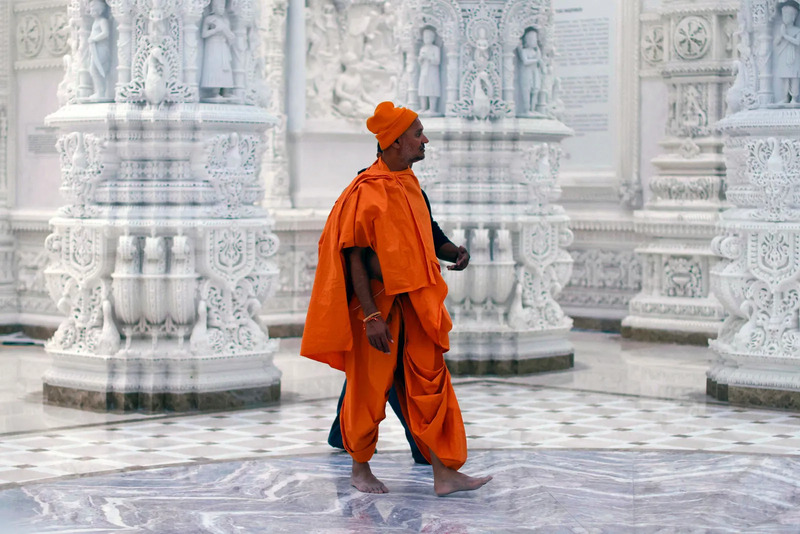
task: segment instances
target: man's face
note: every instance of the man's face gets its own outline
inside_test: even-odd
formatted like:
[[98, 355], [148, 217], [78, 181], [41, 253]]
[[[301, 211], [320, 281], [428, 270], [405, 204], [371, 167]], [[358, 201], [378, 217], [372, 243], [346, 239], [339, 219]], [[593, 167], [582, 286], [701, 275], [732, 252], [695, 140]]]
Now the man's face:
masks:
[[400, 156], [410, 165], [425, 158], [425, 144], [428, 143], [428, 139], [424, 134], [421, 122], [418, 117], [407, 130], [397, 139], [400, 146]]

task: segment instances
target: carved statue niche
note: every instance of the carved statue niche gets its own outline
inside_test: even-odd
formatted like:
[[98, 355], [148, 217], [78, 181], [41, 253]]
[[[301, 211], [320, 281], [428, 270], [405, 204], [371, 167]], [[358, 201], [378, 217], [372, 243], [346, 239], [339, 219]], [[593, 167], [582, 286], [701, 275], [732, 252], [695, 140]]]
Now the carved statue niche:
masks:
[[91, 0], [89, 7], [89, 13], [93, 19], [88, 40], [90, 51], [90, 61], [89, 70], [93, 87], [93, 92], [89, 98], [93, 100], [105, 100], [107, 96], [111, 66], [110, 24], [106, 15], [107, 7], [103, 0]]
[[774, 31], [773, 46], [773, 67], [776, 80], [776, 103], [781, 104], [796, 103], [800, 97], [800, 27], [796, 26], [797, 17], [800, 12], [800, 4], [794, 0], [787, 0], [778, 4], [777, 10], [778, 18]]
[[520, 109], [520, 116], [531, 116], [536, 114], [542, 99], [543, 80], [545, 71], [542, 51], [539, 44], [539, 31], [533, 27], [527, 27], [522, 37], [522, 42], [517, 49], [517, 54], [519, 62]]
[[441, 74], [440, 70], [442, 54], [442, 48], [436, 43], [438, 35], [432, 27], [425, 27], [422, 31], [422, 43], [418, 56], [419, 70], [418, 91], [420, 102], [420, 114], [432, 116], [439, 114], [438, 107], [441, 94]]
[[201, 81], [199, 86], [207, 90], [209, 100], [223, 100], [229, 98], [234, 87], [232, 45], [235, 41], [235, 36], [231, 28], [230, 20], [226, 13], [225, 0], [211, 0], [211, 12], [203, 19], [201, 35], [204, 40], [204, 46]]

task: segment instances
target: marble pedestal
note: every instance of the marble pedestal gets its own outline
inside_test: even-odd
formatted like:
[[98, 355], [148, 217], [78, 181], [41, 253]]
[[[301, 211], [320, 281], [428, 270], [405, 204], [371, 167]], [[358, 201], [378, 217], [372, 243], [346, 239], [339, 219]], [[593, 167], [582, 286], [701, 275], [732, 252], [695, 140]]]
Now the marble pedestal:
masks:
[[461, 272], [442, 270], [449, 289], [447, 305], [455, 323], [450, 336], [452, 349], [444, 355], [453, 374], [523, 374], [573, 367], [573, 348], [566, 338], [573, 321], [563, 313], [555, 298], [570, 277], [572, 260], [565, 249], [572, 240], [568, 217], [560, 206], [553, 204], [561, 192], [556, 185], [561, 152], [558, 142], [572, 132], [559, 121], [545, 118], [501, 120], [492, 123], [454, 118], [425, 118], [423, 123], [430, 143], [426, 160], [414, 168], [431, 201], [434, 216], [455, 245], [465, 245], [471, 253], [470, 267]]
[[280, 382], [264, 387], [183, 393], [138, 391], [134, 392], [96, 391], [68, 388], [44, 384], [43, 392], [46, 403], [85, 410], [103, 412], [123, 412], [140, 411], [154, 413], [169, 411], [181, 412], [190, 411], [211, 411], [236, 409], [270, 404], [280, 399], [281, 387]]
[[726, 139], [729, 184], [728, 198], [735, 207], [722, 213], [712, 250], [722, 259], [712, 271], [713, 290], [729, 314], [724, 323], [718, 338], [709, 344], [717, 356], [707, 373], [707, 391], [712, 397], [734, 403], [800, 409], [800, 325], [797, 318], [800, 305], [800, 201], [797, 190], [800, 179], [796, 164], [800, 156], [800, 138], [797, 134], [797, 126], [800, 122], [800, 109], [767, 109], [742, 111], [723, 120], [720, 125], [728, 135]]
[[65, 106], [47, 119], [66, 133], [59, 142], [64, 176], [62, 191], [69, 202], [50, 223], [53, 231], [45, 243], [52, 261], [45, 272], [49, 292], [65, 318], [46, 346], [53, 363], [43, 378], [45, 403], [93, 410], [142, 411], [228, 409], [275, 401], [279, 398], [281, 373], [271, 361], [278, 347], [258, 317], [263, 301], [274, 293], [279, 271], [273, 259], [279, 245], [270, 216], [258, 203], [264, 193], [257, 168], [266, 129], [275, 119], [259, 107], [230, 104], [178, 104], [156, 107], [127, 103], [94, 103]]
[[506, 331], [499, 330], [487, 331], [468, 329], [458, 329], [450, 335], [451, 351], [445, 355], [448, 368], [453, 375], [521, 375], [567, 369], [574, 367], [574, 351], [572, 345], [566, 339], [567, 332], [552, 332], [546, 333]]

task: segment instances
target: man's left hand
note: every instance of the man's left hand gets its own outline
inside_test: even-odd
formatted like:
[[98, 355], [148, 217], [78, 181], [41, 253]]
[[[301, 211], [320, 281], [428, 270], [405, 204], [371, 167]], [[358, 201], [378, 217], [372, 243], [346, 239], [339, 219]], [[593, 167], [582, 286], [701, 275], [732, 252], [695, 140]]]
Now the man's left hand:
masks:
[[469, 252], [467, 250], [464, 246], [459, 246], [455, 263], [447, 266], [447, 270], [452, 270], [459, 271], [464, 270], [468, 266], [470, 258]]

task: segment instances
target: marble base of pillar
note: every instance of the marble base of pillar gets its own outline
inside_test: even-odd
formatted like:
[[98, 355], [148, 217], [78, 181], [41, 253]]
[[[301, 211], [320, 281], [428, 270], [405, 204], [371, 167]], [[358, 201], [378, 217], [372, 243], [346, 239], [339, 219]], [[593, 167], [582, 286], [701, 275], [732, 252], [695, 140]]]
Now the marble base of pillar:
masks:
[[574, 367], [574, 349], [566, 339], [566, 332], [534, 332], [455, 330], [450, 335], [451, 349], [445, 356], [448, 368], [453, 375], [520, 375], [567, 369]]
[[[640, 341], [663, 343], [673, 343], [706, 346], [709, 340], [716, 338], [720, 325], [719, 320], [690, 320], [670, 319], [654, 317], [629, 316], [624, 319], [620, 334], [625, 338]], [[692, 299], [692, 309], [703, 308], [702, 303], [696, 301], [699, 299]], [[715, 302], [709, 302], [707, 306], [710, 310], [720, 306]]]
[[43, 394], [45, 403], [91, 411], [104, 412], [132, 412], [139, 411], [156, 413], [167, 411], [183, 412], [196, 410], [201, 411], [227, 410], [259, 406], [279, 401], [280, 395], [280, 382], [268, 386], [220, 391], [186, 392], [129, 392], [97, 391], [62, 387], [45, 384]]
[[758, 406], [794, 410], [800, 410], [800, 391], [746, 387], [717, 382], [711, 378], [707, 378], [706, 394], [718, 400], [744, 406]]
[[188, 351], [174, 351], [154, 352], [135, 348], [110, 356], [80, 354], [49, 350], [54, 363], [44, 376], [44, 401], [50, 404], [96, 411], [144, 412], [203, 410], [222, 410], [255, 406], [279, 400], [281, 372], [271, 363], [278, 343], [271, 339], [268, 351], [236, 355], [199, 357]]

